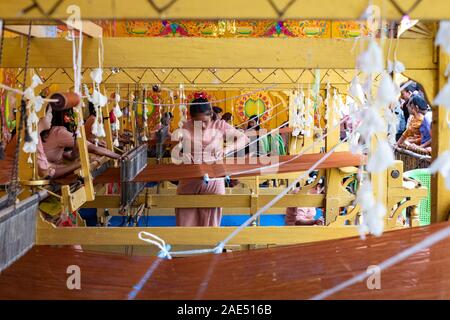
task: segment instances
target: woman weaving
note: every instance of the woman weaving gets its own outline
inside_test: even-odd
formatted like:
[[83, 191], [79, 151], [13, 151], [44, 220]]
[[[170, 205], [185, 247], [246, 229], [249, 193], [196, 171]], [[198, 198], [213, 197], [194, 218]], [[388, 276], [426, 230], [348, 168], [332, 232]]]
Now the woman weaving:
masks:
[[[210, 163], [222, 161], [223, 157], [227, 155], [236, 148], [239, 150], [244, 148], [249, 139], [245, 135], [224, 121], [213, 119], [213, 109], [207, 99], [203, 98], [197, 98], [192, 103], [189, 108], [191, 119], [184, 123], [182, 130], [183, 139], [182, 144], [183, 151], [182, 156], [183, 163]], [[177, 226], [220, 226], [222, 214], [222, 208], [178, 208], [175, 210], [176, 216], [176, 222]], [[201, 178], [193, 179], [180, 180], [177, 189], [177, 194], [182, 195], [215, 194], [225, 194], [225, 183], [224, 179], [216, 179], [209, 181], [205, 181]], [[233, 138], [233, 143], [228, 143], [225, 149], [223, 148], [224, 136]], [[176, 147], [172, 153], [173, 160], [180, 162], [181, 158], [176, 159], [179, 155], [175, 155]]]
[[[46, 157], [51, 162], [55, 164], [63, 164], [65, 160], [74, 161], [78, 156], [78, 146], [75, 140], [74, 134], [65, 126], [68, 126], [68, 121], [64, 111], [53, 111], [52, 114], [51, 128], [47, 130], [42, 131], [40, 135], [41, 137]], [[97, 155], [104, 156], [114, 159], [119, 159], [121, 156], [107, 149], [87, 141], [87, 147], [89, 152]]]
[[[72, 172], [80, 167], [79, 161], [76, 161], [69, 164], [56, 164], [50, 162], [45, 154], [41, 136], [39, 134], [38, 141], [36, 152], [36, 160], [38, 172], [38, 176], [45, 178], [58, 178], [66, 175]], [[40, 119], [38, 123], [38, 133], [41, 134], [41, 133], [50, 129], [52, 124], [53, 115], [51, 106], [47, 104], [45, 116]], [[17, 142], [17, 135], [14, 135], [6, 149], [6, 153], [8, 157], [13, 158]]]

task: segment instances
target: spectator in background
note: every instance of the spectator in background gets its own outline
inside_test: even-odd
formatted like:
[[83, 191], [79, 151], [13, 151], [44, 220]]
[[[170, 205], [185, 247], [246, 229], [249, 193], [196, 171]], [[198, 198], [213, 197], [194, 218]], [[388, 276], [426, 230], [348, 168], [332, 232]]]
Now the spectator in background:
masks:
[[212, 114], [213, 120], [221, 120], [222, 118], [221, 113], [222, 115], [223, 110], [219, 107], [215, 106], [212, 107], [213, 111], [213, 116]]
[[431, 130], [432, 120], [432, 114], [431, 110], [428, 105], [421, 104], [420, 103], [418, 112], [424, 115], [422, 123], [420, 127], [421, 138], [420, 145], [421, 148], [427, 149], [427, 151], [431, 152], [431, 143], [432, 139], [431, 138], [432, 134]]
[[227, 123], [231, 125], [232, 125], [232, 114], [229, 112], [225, 112], [227, 113], [223, 114], [222, 119], [223, 120]]
[[397, 142], [398, 145], [407, 144], [413, 144], [420, 145], [422, 137], [420, 129], [424, 118], [424, 114], [418, 111], [421, 109], [425, 111], [428, 107], [428, 105], [424, 99], [418, 95], [414, 95], [411, 99], [408, 105], [408, 112], [410, 115], [407, 125], [407, 127], [400, 138]]

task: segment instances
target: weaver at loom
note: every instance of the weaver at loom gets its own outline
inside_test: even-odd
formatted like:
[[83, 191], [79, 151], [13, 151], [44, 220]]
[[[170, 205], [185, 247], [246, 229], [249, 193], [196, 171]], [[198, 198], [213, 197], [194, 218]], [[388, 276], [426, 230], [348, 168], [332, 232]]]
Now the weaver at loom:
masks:
[[[189, 109], [191, 120], [187, 121], [183, 126], [182, 157], [184, 163], [199, 163], [203, 162], [208, 163], [220, 161], [225, 157], [236, 150], [242, 150], [244, 146], [248, 141], [247, 137], [239, 131], [225, 122], [213, 116], [214, 112], [210, 103], [204, 98], [196, 98], [192, 103]], [[222, 215], [222, 208], [194, 208], [190, 209], [182, 208], [177, 208], [175, 212], [176, 216], [176, 222], [178, 226], [220, 226]], [[225, 183], [224, 179], [219, 179], [212, 181], [206, 181], [198, 179], [183, 179], [178, 183], [177, 194], [183, 195], [194, 194], [225, 194]], [[233, 143], [228, 143], [224, 150], [223, 145], [225, 138], [229, 141], [233, 141]]]
[[[39, 133], [37, 149], [37, 155], [36, 157], [39, 176], [45, 179], [55, 178], [59, 178], [73, 172], [81, 166], [79, 160], [73, 159], [74, 161], [70, 163], [63, 164], [61, 160], [64, 153], [64, 148], [62, 148], [61, 158], [60, 161], [55, 161], [55, 157], [51, 157], [49, 161], [49, 151], [46, 152], [44, 146], [46, 139], [41, 138], [44, 134], [48, 139], [48, 131], [52, 128], [53, 116], [51, 105], [47, 105], [45, 109], [45, 116], [39, 120], [38, 127], [38, 133]], [[6, 149], [7, 160], [13, 161], [17, 142], [17, 137], [15, 133], [13, 137]], [[53, 137], [53, 141], [57, 146], [61, 141], [59, 135], [57, 138]], [[70, 141], [74, 141], [72, 135], [70, 135]]]
[[[448, 16], [447, 11], [421, 4], [406, 11], [393, 0], [383, 4], [382, 17], [370, 17], [378, 2], [362, 13], [364, 6], [353, 0], [351, 5], [329, 2], [328, 17], [321, 17], [323, 2], [311, 2], [306, 10], [295, 0], [280, 9], [276, 0], [264, 4], [251, 0], [232, 6], [224, 1], [201, 1], [203, 19], [197, 19], [189, 1], [170, 1], [164, 8], [152, 0], [131, 6], [124, 0], [100, 8], [88, 1], [74, 1], [83, 16], [100, 19], [76, 24], [67, 19], [67, 3], [59, 0], [49, 12], [37, 1], [18, 0], [5, 6], [0, 0], [0, 18], [6, 23], [5, 58], [1, 66], [8, 66], [16, 81], [0, 80], [1, 88], [20, 97], [12, 108], [17, 108], [16, 139], [8, 151], [8, 162], [0, 161], [0, 178], [6, 186], [0, 202], [0, 254], [0, 298], [39, 298], [200, 299], [283, 298], [447, 298], [448, 277], [440, 271], [449, 269], [444, 250], [450, 233], [447, 221], [450, 178], [447, 125], [450, 91], [444, 75], [448, 61], [450, 24], [409, 20], [423, 15], [431, 20]], [[395, 115], [391, 107], [401, 96], [410, 103], [411, 126], [402, 139], [423, 148], [433, 146], [433, 155], [427, 155], [434, 181], [431, 186], [412, 176], [406, 162], [394, 160]], [[412, 78], [423, 79], [427, 92], [437, 96], [433, 113], [426, 113], [417, 88], [404, 88], [400, 83]], [[371, 291], [364, 285], [368, 267], [375, 265], [383, 272], [383, 289]], [[78, 98], [75, 104], [56, 108], [56, 97], [41, 98], [34, 93], [53, 85], [64, 101], [66, 95]], [[82, 268], [81, 288], [68, 290], [67, 264]], [[51, 220], [44, 214], [51, 198], [61, 217]], [[26, 43], [9, 30], [24, 30], [13, 24], [26, 24]], [[42, 33], [41, 22], [57, 28], [53, 37]], [[422, 201], [433, 202], [433, 212], [424, 213]], [[84, 209], [92, 212], [87, 228]], [[5, 113], [2, 102], [0, 109], [3, 130]], [[100, 256], [93, 250], [119, 253]], [[346, 16], [360, 22], [339, 20]], [[9, 137], [2, 135], [4, 145]]]

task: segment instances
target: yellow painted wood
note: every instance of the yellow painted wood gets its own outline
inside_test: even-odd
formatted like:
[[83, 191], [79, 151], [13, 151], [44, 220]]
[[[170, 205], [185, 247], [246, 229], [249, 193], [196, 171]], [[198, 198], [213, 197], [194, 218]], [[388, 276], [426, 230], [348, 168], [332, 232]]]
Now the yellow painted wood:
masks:
[[[236, 228], [232, 227], [136, 227], [125, 228], [115, 227], [104, 228], [92, 227], [56, 228], [39, 217], [38, 221], [36, 243], [38, 245], [141, 245], [145, 244], [138, 237], [139, 231], [147, 231], [160, 237], [172, 245], [206, 245], [213, 246], [230, 234]], [[324, 227], [296, 226], [294, 227], [248, 227], [243, 230], [234, 238], [230, 241], [229, 245], [264, 244], [294, 244], [345, 238], [359, 235], [356, 226], [332, 227]]]
[[[272, 7], [269, 1], [255, 0], [248, 0], [244, 1], [238, 0], [178, 0], [168, 7], [163, 7], [170, 1], [153, 1], [160, 7], [159, 11], [155, 10], [146, 0], [134, 0], [131, 6], [129, 0], [115, 0], [113, 5], [110, 0], [96, 0], [94, 4], [91, 0], [73, 0], [68, 3], [63, 1], [61, 6], [57, 7], [51, 18], [67, 19], [69, 15], [66, 10], [69, 5], [76, 5], [80, 7], [81, 16], [85, 19], [205, 19], [281, 19], [279, 12], [283, 10], [289, 1], [274, 1], [277, 11]], [[287, 19], [326, 19], [343, 20], [347, 19], [354, 20], [360, 18], [368, 5], [367, 1], [353, 0], [343, 0], [339, 1], [329, 0], [304, 0], [293, 2], [282, 18]], [[450, 19], [450, 13], [448, 9], [448, 0], [423, 0], [409, 15], [414, 19], [433, 20]], [[0, 10], [2, 17], [6, 19], [25, 20], [31, 18], [48, 18], [48, 16], [35, 9], [22, 14], [22, 10], [30, 5], [32, 1], [24, 0], [0, 1]], [[374, 0], [369, 3], [379, 6], [384, 18], [400, 20], [402, 15], [391, 2], [383, 0]], [[46, 13], [50, 11], [56, 1], [40, 1]], [[397, 1], [403, 9], [407, 10], [414, 4], [414, 0]]]
[[63, 205], [68, 208], [70, 212], [74, 212], [80, 208], [86, 201], [86, 191], [84, 187], [79, 188], [79, 189], [74, 192], [70, 192], [70, 186], [65, 185], [61, 187], [62, 193], [61, 191]]
[[[98, 25], [91, 21], [83, 20], [82, 23], [82, 31], [84, 35], [95, 38], [101, 38], [103, 34], [103, 30], [101, 26]], [[71, 26], [77, 30], [78, 30], [77, 25]], [[63, 23], [66, 23], [66, 20], [62, 20]]]
[[[244, 38], [220, 39], [198, 38], [104, 38], [104, 67], [137, 68], [144, 66], [152, 66], [152, 68], [248, 68], [315, 68], [354, 69], [357, 52], [352, 50], [354, 45], [353, 41], [344, 41], [333, 39], [261, 38]], [[33, 39], [31, 47], [30, 67], [72, 67], [72, 43], [64, 39]], [[433, 54], [433, 44], [432, 39], [400, 39], [398, 48], [406, 48], [410, 50], [399, 50], [398, 59], [411, 69], [432, 69], [436, 68], [431, 58]], [[3, 67], [23, 67], [23, 57], [15, 53], [22, 51], [22, 43], [20, 39], [9, 39], [5, 40]], [[83, 41], [83, 67], [98, 67], [97, 49], [99, 40], [90, 38]], [[417, 59], [417, 57], [427, 57], [424, 59]]]
[[[148, 206], [154, 208], [200, 208], [219, 207], [228, 208], [251, 208], [251, 195], [235, 195], [231, 194], [227, 195], [181, 195], [147, 194], [147, 202]], [[306, 195], [299, 194], [295, 195], [288, 195], [279, 200], [274, 206], [276, 208], [297, 207], [321, 207], [324, 203], [325, 195]], [[119, 208], [120, 204], [120, 196], [113, 196], [97, 195], [94, 201], [87, 202], [83, 207], [92, 208]], [[258, 208], [262, 207], [273, 199], [276, 195], [270, 195], [260, 194], [258, 197]], [[348, 198], [343, 197], [338, 201], [343, 206], [353, 199], [350, 195]], [[138, 204], [144, 203], [146, 197], [142, 195], [136, 200]]]
[[[92, 175], [91, 174], [90, 169], [89, 152], [88, 154], [86, 135], [84, 126], [80, 126], [79, 130], [81, 136], [76, 139], [78, 144], [79, 154], [81, 165], [80, 171], [81, 175], [84, 179], [84, 189], [86, 193], [85, 195], [86, 201], [91, 201], [95, 198], [95, 194]], [[83, 122], [83, 116], [82, 112], [76, 111], [79, 114], [77, 115]], [[77, 108], [73, 109], [77, 111]]]
[[[113, 140], [113, 136], [110, 119], [109, 120], [110, 111], [112, 110], [112, 106], [109, 102], [104, 108], [102, 108], [103, 121], [105, 132], [105, 140], [107, 149], [111, 151], [114, 151]], [[117, 118], [116, 121], [120, 121]]]
[[[431, 217], [431, 222], [438, 222], [445, 221], [448, 219], [450, 211], [450, 190], [446, 189], [445, 180], [440, 174], [432, 175], [432, 190], [431, 194], [432, 200], [431, 206], [432, 210]], [[433, 108], [432, 140], [432, 157], [435, 159], [444, 152], [450, 148], [450, 130], [448, 127], [447, 122], [446, 109], [441, 106]], [[450, 60], [448, 55], [441, 51], [439, 54], [439, 68], [438, 79], [439, 87], [442, 88], [445, 84], [447, 80], [444, 75], [445, 71]]]

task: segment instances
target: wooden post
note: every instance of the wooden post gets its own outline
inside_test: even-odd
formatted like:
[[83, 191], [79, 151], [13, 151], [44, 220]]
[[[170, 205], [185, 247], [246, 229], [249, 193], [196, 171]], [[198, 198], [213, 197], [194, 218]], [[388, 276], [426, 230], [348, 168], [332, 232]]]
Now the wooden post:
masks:
[[[132, 95], [130, 95], [129, 100], [130, 100], [129, 111], [130, 122], [131, 126], [132, 138], [134, 142], [134, 146], [137, 146], [138, 142], [137, 126], [136, 121], [136, 106], [137, 106], [133, 100], [131, 99], [132, 97]], [[138, 97], [135, 97], [135, 99], [138, 99]]]
[[[334, 168], [326, 170], [326, 196], [324, 217], [326, 225], [328, 225], [336, 220], [340, 213], [340, 209], [338, 204], [339, 190], [341, 187], [342, 180], [338, 168]], [[326, 106], [327, 122], [326, 120], [327, 134], [325, 141], [326, 152], [328, 152], [339, 143], [339, 130], [335, 129], [333, 131], [333, 121], [337, 116], [334, 109], [331, 105], [333, 102], [333, 97], [331, 93], [331, 88], [329, 84], [327, 84]]]
[[[81, 174], [84, 179], [85, 193], [86, 201], [93, 201], [95, 198], [95, 193], [94, 189], [93, 180], [90, 170], [90, 166], [89, 155], [87, 147], [87, 142], [85, 130], [85, 126], [80, 126], [79, 130], [80, 134], [76, 139], [78, 145], [81, 167]], [[83, 116], [83, 112], [81, 112], [81, 108], [78, 107], [73, 109], [77, 112], [81, 122], [84, 122]]]
[[[103, 109], [103, 121], [105, 132], [105, 139], [106, 145], [108, 150], [114, 151], [113, 141], [113, 137], [110, 119], [108, 118], [110, 117], [111, 105], [108, 103]], [[120, 119], [116, 119], [117, 122]]]
[[[450, 208], [450, 190], [447, 189], [445, 185], [445, 180], [440, 174], [432, 175], [431, 186], [431, 223], [446, 221], [447, 220]], [[450, 131], [447, 124], [446, 114], [447, 112], [445, 107], [433, 107], [432, 138], [432, 158], [435, 159], [450, 147]], [[439, 49], [438, 70], [438, 80], [439, 88], [443, 87], [447, 81], [444, 75], [447, 66], [450, 61], [449, 56], [440, 50]]]

